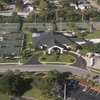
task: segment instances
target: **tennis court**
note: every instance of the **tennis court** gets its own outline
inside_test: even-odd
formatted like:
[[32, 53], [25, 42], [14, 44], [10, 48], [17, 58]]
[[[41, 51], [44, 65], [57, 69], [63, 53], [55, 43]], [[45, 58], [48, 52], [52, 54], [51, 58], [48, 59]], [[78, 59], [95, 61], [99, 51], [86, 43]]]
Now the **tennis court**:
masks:
[[90, 25], [86, 22], [76, 22], [75, 25], [79, 28], [85, 29], [89, 30], [90, 29]]
[[18, 32], [20, 28], [20, 23], [0, 23], [0, 32]]
[[[33, 28], [37, 28], [39, 30], [46, 30], [51, 29], [52, 31], [53, 28], [52, 23], [24, 23], [23, 26], [22, 30], [26, 29], [24, 28], [29, 28], [29, 29]], [[66, 29], [66, 23], [57, 23], [57, 26], [60, 31], [60, 28], [65, 29]]]
[[23, 47], [24, 42], [23, 44], [24, 38], [24, 34], [16, 33], [18, 34], [11, 33], [13, 34], [0, 34], [0, 53], [1, 57], [3, 54], [5, 57], [12, 56], [19, 56], [21, 52], [21, 50]]

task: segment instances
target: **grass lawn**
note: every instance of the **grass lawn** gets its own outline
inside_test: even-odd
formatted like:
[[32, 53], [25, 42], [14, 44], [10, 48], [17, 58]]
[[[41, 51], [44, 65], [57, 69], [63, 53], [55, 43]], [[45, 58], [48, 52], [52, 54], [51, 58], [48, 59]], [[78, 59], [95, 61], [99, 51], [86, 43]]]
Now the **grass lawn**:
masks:
[[30, 97], [31, 98], [35, 98], [41, 100], [54, 100], [56, 99], [44, 97], [41, 93], [41, 91], [40, 90], [36, 88], [32, 88], [32, 89], [26, 92], [25, 92], [23, 96]]
[[29, 44], [32, 43], [32, 34], [26, 34], [26, 40], [25, 38], [26, 44], [26, 48], [29, 48]]
[[10, 100], [11, 98], [11, 96], [7, 96], [2, 94], [0, 94], [0, 100]]
[[52, 55], [44, 55], [38, 59], [43, 62], [61, 62], [74, 63], [76, 59], [74, 59], [76, 58], [68, 54], [62, 54], [58, 55], [55, 53], [50, 54]]
[[83, 49], [79, 51], [80, 54], [84, 56], [86, 56], [86, 55], [89, 51], [85, 49]]
[[89, 34], [88, 33], [85, 37], [84, 35], [84, 38], [100, 38], [100, 31], [96, 32], [93, 33]]
[[26, 34], [26, 38], [27, 42], [32, 42], [32, 34]]

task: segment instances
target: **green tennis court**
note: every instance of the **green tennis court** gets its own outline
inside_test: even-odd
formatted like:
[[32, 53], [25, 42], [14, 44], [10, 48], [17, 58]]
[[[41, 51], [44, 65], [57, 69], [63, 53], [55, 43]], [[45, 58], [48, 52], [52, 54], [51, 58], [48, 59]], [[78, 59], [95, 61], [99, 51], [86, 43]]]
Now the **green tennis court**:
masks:
[[0, 34], [0, 55], [11, 56], [11, 55], [15, 56], [19, 56], [22, 48], [23, 48], [23, 43], [24, 39], [23, 41], [24, 37], [23, 39], [24, 35], [24, 34], [19, 33], [15, 34], [17, 33], [12, 33], [10, 34]]
[[18, 32], [20, 28], [20, 23], [0, 23], [0, 32]]

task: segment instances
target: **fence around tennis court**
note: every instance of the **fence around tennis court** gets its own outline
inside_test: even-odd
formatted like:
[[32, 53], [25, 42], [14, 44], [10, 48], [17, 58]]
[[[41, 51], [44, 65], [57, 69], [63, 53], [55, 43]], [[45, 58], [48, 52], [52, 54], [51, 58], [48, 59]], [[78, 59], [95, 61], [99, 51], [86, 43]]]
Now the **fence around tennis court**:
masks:
[[[36, 22], [38, 23], [34, 22], [32, 23], [22, 23], [24, 24], [20, 23], [0, 23], [0, 32], [18, 32], [20, 29], [20, 31], [24, 31], [27, 27], [29, 29], [33, 28], [37, 28], [39, 30], [46, 30], [51, 29], [52, 31], [53, 27], [52, 23], [40, 23]], [[74, 22], [76, 23], [74, 24], [80, 28], [85, 28], [89, 30], [90, 26], [87, 22]], [[66, 23], [68, 22], [58, 22], [57, 25], [58, 30], [61, 30], [62, 28], [62, 30], [66, 29], [67, 25]]]
[[18, 32], [20, 28], [20, 23], [0, 23], [0, 32]]

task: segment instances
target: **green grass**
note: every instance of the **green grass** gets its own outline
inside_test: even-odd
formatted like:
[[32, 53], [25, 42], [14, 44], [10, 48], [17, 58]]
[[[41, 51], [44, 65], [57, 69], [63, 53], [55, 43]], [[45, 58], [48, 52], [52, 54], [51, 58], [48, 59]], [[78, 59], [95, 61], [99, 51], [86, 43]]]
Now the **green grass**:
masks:
[[32, 34], [26, 34], [26, 40], [25, 38], [26, 44], [26, 48], [29, 48], [29, 44], [32, 43]]
[[26, 34], [26, 38], [27, 42], [32, 42], [32, 35], [30, 34]]
[[88, 33], [85, 37], [84, 35], [84, 38], [100, 38], [100, 31], [96, 32], [93, 33], [89, 34]]
[[56, 99], [44, 97], [39, 89], [35, 88], [32, 88], [32, 89], [26, 92], [25, 92], [23, 96], [24, 96], [37, 99], [42, 100], [54, 100]]
[[10, 100], [11, 98], [11, 96], [7, 96], [2, 94], [0, 94], [0, 100]]
[[84, 56], [86, 56], [86, 55], [88, 52], [88, 50], [84, 49], [83, 49], [79, 51], [80, 54]]
[[52, 55], [44, 55], [38, 59], [43, 62], [62, 62], [71, 63], [75, 62], [75, 57], [72, 56], [68, 54], [62, 54], [58, 55], [55, 53], [50, 54]]

